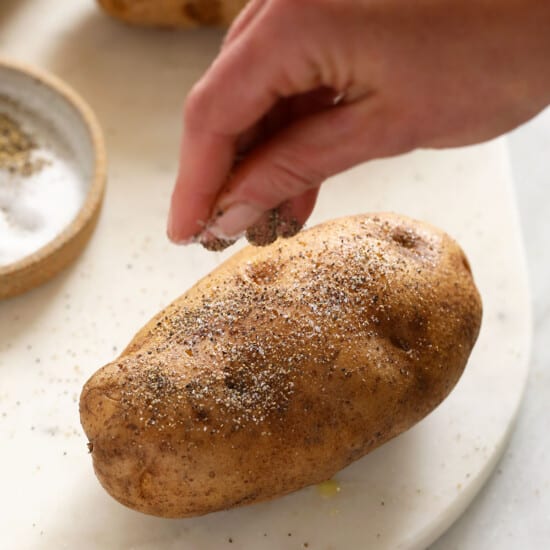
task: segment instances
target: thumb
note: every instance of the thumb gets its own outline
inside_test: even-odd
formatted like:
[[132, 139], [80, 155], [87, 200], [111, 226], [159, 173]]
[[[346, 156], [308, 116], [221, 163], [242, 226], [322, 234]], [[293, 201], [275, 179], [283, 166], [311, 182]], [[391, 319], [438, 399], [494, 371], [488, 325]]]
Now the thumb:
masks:
[[247, 158], [235, 173], [228, 191], [221, 195], [214, 210], [220, 214], [209, 226], [209, 230], [216, 236], [228, 238], [235, 237], [262, 219], [266, 211], [318, 187], [325, 179], [360, 163], [375, 158], [391, 156], [409, 151], [415, 147], [414, 134], [404, 118], [387, 109], [376, 97], [366, 97], [354, 103], [340, 105], [298, 121], [274, 137]]

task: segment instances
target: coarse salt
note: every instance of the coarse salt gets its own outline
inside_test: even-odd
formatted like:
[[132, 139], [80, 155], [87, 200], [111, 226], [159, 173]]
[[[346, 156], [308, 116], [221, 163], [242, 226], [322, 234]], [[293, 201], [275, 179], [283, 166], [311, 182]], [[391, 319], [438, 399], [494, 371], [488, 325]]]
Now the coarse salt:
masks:
[[0, 268], [22, 259], [36, 251], [57, 237], [63, 230], [75, 218], [85, 199], [85, 186], [70, 160], [70, 155], [56, 148], [41, 144], [39, 136], [37, 146], [30, 159], [40, 161], [41, 168], [29, 174], [23, 174], [17, 171], [11, 171], [6, 168], [0, 168]]

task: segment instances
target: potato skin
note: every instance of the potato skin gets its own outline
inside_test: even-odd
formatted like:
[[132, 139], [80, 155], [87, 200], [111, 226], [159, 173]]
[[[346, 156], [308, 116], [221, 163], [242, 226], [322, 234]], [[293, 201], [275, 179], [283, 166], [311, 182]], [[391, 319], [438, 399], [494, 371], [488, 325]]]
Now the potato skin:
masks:
[[449, 236], [434, 227], [392, 213], [349, 217], [327, 222], [264, 248], [245, 247], [152, 319], [138, 334], [118, 359], [99, 370], [85, 385], [80, 400], [81, 421], [87, 435], [96, 473], [108, 493], [125, 505], [145, 513], [166, 517], [189, 517], [273, 498], [330, 478], [337, 471], [407, 429], [433, 410], [448, 394], [461, 375], [480, 329], [482, 305], [463, 251]]
[[108, 13], [114, 17], [135, 25], [166, 27], [228, 26], [249, 0], [98, 0], [99, 5]]

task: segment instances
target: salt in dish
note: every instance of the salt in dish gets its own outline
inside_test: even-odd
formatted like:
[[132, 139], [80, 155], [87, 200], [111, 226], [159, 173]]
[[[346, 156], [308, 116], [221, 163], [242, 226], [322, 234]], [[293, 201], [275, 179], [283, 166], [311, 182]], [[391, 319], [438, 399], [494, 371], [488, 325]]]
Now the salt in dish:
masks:
[[7, 61], [0, 61], [0, 298], [18, 294], [49, 279], [76, 257], [90, 236], [95, 225], [102, 200], [105, 181], [105, 155], [103, 139], [99, 126], [89, 107], [67, 86], [56, 78]]

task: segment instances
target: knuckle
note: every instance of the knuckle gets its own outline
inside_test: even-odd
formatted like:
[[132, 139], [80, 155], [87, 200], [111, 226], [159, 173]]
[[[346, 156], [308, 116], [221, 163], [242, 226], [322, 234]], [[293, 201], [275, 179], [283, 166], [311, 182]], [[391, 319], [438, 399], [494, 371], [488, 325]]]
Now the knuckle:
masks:
[[184, 108], [184, 119], [187, 127], [194, 129], [203, 126], [209, 119], [209, 111], [211, 103], [211, 93], [208, 86], [201, 81], [193, 86], [186, 98]]

